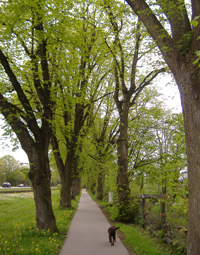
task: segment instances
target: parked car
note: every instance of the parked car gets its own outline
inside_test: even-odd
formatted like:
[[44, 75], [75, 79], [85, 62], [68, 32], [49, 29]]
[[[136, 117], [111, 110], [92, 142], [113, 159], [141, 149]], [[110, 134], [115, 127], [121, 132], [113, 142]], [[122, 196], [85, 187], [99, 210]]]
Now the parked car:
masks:
[[19, 184], [18, 187], [24, 187], [24, 185], [23, 184]]
[[4, 182], [2, 186], [2, 187], [6, 187], [11, 188], [11, 184], [8, 182]]

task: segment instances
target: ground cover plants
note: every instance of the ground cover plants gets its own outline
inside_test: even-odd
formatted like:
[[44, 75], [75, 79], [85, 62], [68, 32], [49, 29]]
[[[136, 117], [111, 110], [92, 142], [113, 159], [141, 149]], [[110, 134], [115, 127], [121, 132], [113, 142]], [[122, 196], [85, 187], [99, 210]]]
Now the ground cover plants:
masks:
[[158, 243], [158, 241], [153, 238], [143, 231], [138, 226], [131, 224], [127, 224], [127, 225], [119, 223], [117, 223], [116, 226], [120, 226], [120, 230], [125, 236], [126, 237], [124, 241], [127, 246], [134, 252], [138, 255], [167, 255], [171, 254], [169, 248], [165, 246]]
[[52, 190], [52, 199], [53, 207], [56, 218], [57, 224], [59, 231], [58, 233], [53, 233], [49, 231], [40, 231], [36, 228], [35, 213], [35, 206], [33, 198], [33, 193], [20, 193], [4, 194], [0, 194], [0, 205], [1, 209], [0, 214], [1, 221], [0, 228], [0, 254], [3, 255], [17, 255], [21, 254], [26, 255], [35, 255], [39, 254], [42, 255], [46, 254], [50, 255], [54, 255], [58, 254], [61, 247], [64, 241], [69, 225], [76, 210], [77, 206], [78, 198], [72, 202], [72, 209], [64, 209], [59, 207], [59, 199], [60, 197], [59, 190]]

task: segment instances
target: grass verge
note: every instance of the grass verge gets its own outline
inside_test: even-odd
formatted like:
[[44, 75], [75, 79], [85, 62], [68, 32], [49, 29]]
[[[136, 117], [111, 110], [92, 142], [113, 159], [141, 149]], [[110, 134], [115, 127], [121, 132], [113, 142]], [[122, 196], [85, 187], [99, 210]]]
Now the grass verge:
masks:
[[171, 253], [168, 248], [163, 246], [159, 244], [157, 240], [151, 237], [146, 233], [142, 232], [141, 228], [140, 228], [135, 225], [125, 225], [117, 222], [116, 226], [120, 226], [120, 231], [124, 234], [125, 238], [124, 242], [126, 246], [138, 255], [167, 255], [171, 254]]
[[56, 218], [57, 226], [60, 232], [56, 233], [52, 233], [49, 231], [40, 231], [36, 228], [35, 213], [35, 206], [32, 193], [22, 193], [4, 194], [0, 194], [0, 216], [1, 220], [0, 229], [0, 255], [22, 255], [39, 255], [37, 254], [43, 255], [47, 254], [50, 255], [54, 255], [58, 254], [66, 236], [69, 226], [77, 207], [79, 198], [76, 199], [76, 201], [72, 201], [72, 205], [73, 209], [64, 209], [59, 207], [59, 198], [60, 200], [59, 190], [52, 190], [52, 200], [54, 212]]

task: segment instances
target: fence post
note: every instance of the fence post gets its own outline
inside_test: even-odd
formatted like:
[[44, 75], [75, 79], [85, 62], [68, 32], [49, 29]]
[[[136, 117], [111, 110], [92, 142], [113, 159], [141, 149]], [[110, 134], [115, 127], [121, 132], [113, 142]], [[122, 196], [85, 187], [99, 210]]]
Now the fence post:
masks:
[[144, 226], [145, 224], [145, 219], [146, 215], [145, 210], [145, 199], [146, 198], [142, 197], [142, 215], [144, 222]]
[[161, 229], [164, 229], [166, 216], [165, 203], [166, 202], [161, 202]]

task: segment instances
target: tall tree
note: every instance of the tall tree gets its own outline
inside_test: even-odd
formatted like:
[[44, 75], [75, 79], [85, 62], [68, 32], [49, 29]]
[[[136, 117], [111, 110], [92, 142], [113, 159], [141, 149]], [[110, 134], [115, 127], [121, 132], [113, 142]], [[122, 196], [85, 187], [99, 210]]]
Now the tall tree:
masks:
[[[50, 184], [51, 174], [49, 165], [48, 152], [52, 129], [51, 122], [55, 104], [55, 83], [53, 79], [52, 80], [54, 71], [51, 64], [51, 59], [57, 43], [56, 37], [60, 31], [56, 26], [60, 22], [60, 18], [59, 14], [53, 13], [56, 9], [56, 4], [48, 5], [41, 1], [36, 2], [28, 1], [25, 4], [24, 1], [5, 3], [2, 7], [0, 15], [1, 17], [1, 31], [3, 35], [1, 38], [1, 46], [0, 55], [1, 69], [0, 108], [1, 112], [6, 120], [12, 128], [19, 140], [22, 147], [27, 154], [30, 165], [29, 177], [32, 183], [36, 208], [36, 220], [38, 229], [49, 229], [54, 232], [57, 231], [56, 220], [52, 209]], [[54, 47], [51, 46], [54, 42]], [[52, 12], [54, 17], [52, 18]], [[61, 27], [62, 21], [59, 28]]]
[[116, 138], [119, 132], [119, 123], [116, 117], [113, 113], [114, 107], [114, 101], [111, 94], [107, 96], [104, 100], [104, 104], [102, 102], [102, 106], [104, 105], [104, 113], [100, 112], [98, 116], [96, 111], [95, 116], [91, 130], [90, 139], [91, 137], [91, 142], [95, 149], [91, 152], [87, 154], [94, 160], [97, 170], [98, 175], [97, 180], [97, 199], [102, 200], [104, 196], [104, 191], [105, 176], [107, 173], [105, 169], [107, 164], [112, 156], [114, 148]]
[[196, 52], [200, 51], [200, 43], [199, 39], [200, 33], [200, 4], [199, 0], [191, 0], [192, 24], [191, 24], [184, 0], [173, 0], [169, 1], [165, 0], [157, 0], [152, 6], [150, 1], [140, 0], [125, 0], [139, 17], [146, 27], [148, 31], [157, 44], [169, 68], [172, 72], [174, 76], [180, 92], [183, 112], [186, 138], [186, 148], [188, 163], [188, 185], [189, 191], [188, 214], [188, 238], [187, 255], [196, 255], [200, 253], [200, 214], [198, 209], [200, 202], [200, 190], [199, 186], [200, 172], [200, 163], [199, 159], [200, 143], [199, 129], [200, 123], [200, 70], [198, 64], [194, 64], [197, 58]]
[[[58, 80], [60, 90], [58, 93], [56, 114], [60, 116], [55, 118], [55, 131], [51, 141], [52, 146], [55, 158], [61, 179], [61, 194], [60, 205], [64, 207], [71, 207], [71, 198], [75, 196], [76, 184], [79, 185], [78, 170], [78, 160], [81, 148], [82, 141], [81, 140], [86, 133], [83, 129], [85, 122], [91, 111], [93, 102], [97, 99], [98, 94], [101, 93], [102, 83], [108, 71], [105, 67], [105, 60], [103, 52], [99, 52], [100, 48], [103, 51], [102, 44], [101, 28], [97, 18], [99, 14], [95, 7], [90, 9], [88, 2], [82, 2], [75, 7], [79, 6], [79, 10], [76, 10], [77, 16], [73, 12], [71, 16], [75, 16], [74, 21], [76, 25], [73, 32], [73, 43], [66, 52], [65, 59], [61, 61], [57, 65], [58, 73], [61, 70], [69, 70], [62, 73], [63, 78]], [[66, 154], [62, 155], [62, 151], [64, 145]], [[61, 125], [58, 125], [58, 120], [60, 121]], [[69, 68], [73, 65], [73, 69]]]
[[[163, 67], [152, 70], [144, 75], [138, 71], [138, 67], [140, 59], [146, 57], [144, 50], [142, 53], [141, 47], [142, 41], [146, 37], [141, 35], [141, 23], [139, 20], [135, 22], [134, 31], [135, 36], [134, 39], [134, 46], [132, 42], [133, 54], [129, 53], [130, 49], [126, 45], [124, 41], [124, 34], [127, 33], [124, 28], [126, 27], [126, 22], [129, 22], [122, 11], [117, 12], [116, 8], [112, 8], [110, 4], [105, 0], [105, 9], [110, 21], [113, 40], [108, 41], [106, 40], [107, 45], [113, 57], [113, 71], [115, 79], [115, 92], [114, 97], [120, 120], [120, 128], [119, 136], [117, 140], [118, 166], [118, 173], [117, 182], [118, 188], [119, 210], [118, 220], [127, 222], [132, 220], [130, 205], [131, 204], [131, 200], [129, 184], [128, 163], [128, 118], [130, 109], [134, 105], [136, 100], [145, 87], [152, 83], [152, 82], [160, 73], [165, 72], [165, 68]], [[129, 69], [125, 66], [131, 66]], [[131, 62], [130, 56], [133, 58]]]

